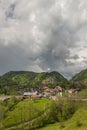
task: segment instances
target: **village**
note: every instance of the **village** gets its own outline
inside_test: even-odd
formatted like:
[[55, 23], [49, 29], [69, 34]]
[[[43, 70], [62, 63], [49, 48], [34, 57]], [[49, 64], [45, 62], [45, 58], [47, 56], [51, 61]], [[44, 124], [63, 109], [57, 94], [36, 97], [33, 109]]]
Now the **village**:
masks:
[[73, 88], [66, 90], [64, 90], [61, 86], [57, 86], [53, 89], [48, 87], [39, 88], [41, 87], [31, 88], [31, 90], [29, 92], [27, 91], [23, 93], [23, 99], [39, 99], [43, 97], [46, 98], [55, 99], [56, 95], [63, 96], [64, 93], [68, 93], [69, 95], [76, 94], [80, 91], [78, 88]]

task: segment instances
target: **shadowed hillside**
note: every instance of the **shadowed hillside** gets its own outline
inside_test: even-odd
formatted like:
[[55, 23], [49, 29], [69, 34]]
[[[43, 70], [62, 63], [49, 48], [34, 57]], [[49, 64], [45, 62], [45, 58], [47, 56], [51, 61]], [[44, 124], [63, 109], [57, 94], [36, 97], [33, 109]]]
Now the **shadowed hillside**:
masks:
[[79, 73], [74, 76], [71, 81], [75, 83], [78, 83], [76, 84], [83, 88], [87, 88], [87, 69], [86, 69], [84, 70], [83, 70]]

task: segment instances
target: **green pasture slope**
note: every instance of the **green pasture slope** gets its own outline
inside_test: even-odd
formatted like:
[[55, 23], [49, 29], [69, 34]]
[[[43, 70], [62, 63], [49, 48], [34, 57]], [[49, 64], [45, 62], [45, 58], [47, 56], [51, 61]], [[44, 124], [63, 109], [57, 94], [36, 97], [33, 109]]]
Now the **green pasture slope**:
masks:
[[84, 106], [86, 107], [83, 107], [76, 111], [74, 115], [73, 114], [72, 118], [66, 121], [61, 122], [59, 123], [51, 124], [37, 130], [87, 130], [87, 105]]
[[[15, 126], [14, 127], [18, 124], [19, 125], [24, 122], [27, 122], [37, 118], [39, 116], [43, 114], [43, 112], [47, 105], [51, 104], [51, 100], [47, 99], [43, 98], [45, 99], [35, 100], [28, 100], [30, 99], [21, 101], [20, 102], [14, 105], [14, 103], [13, 105], [11, 101], [8, 105], [8, 106], [7, 110], [4, 115], [3, 119], [2, 119], [3, 129], [11, 127]], [[3, 105], [1, 107], [3, 110]], [[2, 126], [0, 126], [1, 127], [0, 130], [2, 127]]]
[[[76, 101], [74, 105], [72, 100], [62, 100], [65, 98], [59, 98], [59, 100], [55, 102], [49, 99], [43, 98], [39, 100], [28, 100], [30, 99], [24, 100], [22, 101], [13, 97], [13, 98], [0, 103], [0, 130], [87, 130], [87, 102], [77, 102]], [[61, 109], [62, 111], [62, 115], [60, 115], [61, 113]], [[73, 111], [71, 110], [74, 110], [74, 113], [72, 113]], [[60, 117], [62, 116], [63, 118]], [[57, 110], [58, 108], [58, 112]], [[58, 116], [55, 116], [56, 115]]]

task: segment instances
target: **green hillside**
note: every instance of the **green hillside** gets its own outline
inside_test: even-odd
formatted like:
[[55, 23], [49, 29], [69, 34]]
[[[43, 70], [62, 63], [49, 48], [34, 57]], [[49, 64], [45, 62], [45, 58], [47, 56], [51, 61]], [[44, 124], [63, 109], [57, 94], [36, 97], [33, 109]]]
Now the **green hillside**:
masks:
[[[38, 73], [26, 71], [11, 71], [5, 74], [0, 77], [0, 84], [1, 92], [4, 93], [2, 92], [6, 93], [3, 91], [11, 91], [9, 90], [13, 91], [13, 95], [14, 94], [16, 93], [14, 92], [20, 88], [29, 88], [38, 86], [43, 87], [41, 86], [46, 86], [53, 87], [57, 85], [58, 84], [63, 84], [67, 83], [67, 81], [62, 75], [57, 72], [53, 71], [55, 72], [49, 72], [51, 73], [46, 72]], [[2, 89], [5, 88], [4, 90]]]
[[81, 102], [70, 100], [72, 98], [59, 98], [59, 100], [53, 101], [49, 99], [43, 98], [40, 100], [25, 100], [21, 101], [21, 100], [14, 97], [11, 98], [11, 99], [0, 102], [0, 130], [38, 130], [54, 130], [52, 129], [59, 130], [87, 130], [87, 102]]
[[71, 81], [75, 82], [76, 83], [81, 85], [79, 86], [86, 87], [87, 87], [87, 69], [84, 70], [74, 76]]
[[[17, 130], [17, 127], [21, 128], [18, 130], [22, 130], [24, 125], [26, 129], [27, 130], [27, 128], [29, 129], [31, 121], [34, 121], [34, 125], [31, 127], [35, 127], [36, 128], [38, 124], [38, 127], [40, 122], [39, 122], [41, 119], [41, 123], [43, 118], [44, 118], [44, 115], [45, 117], [44, 110], [45, 110], [47, 106], [52, 104], [52, 101], [48, 99], [42, 98], [44, 99], [38, 100], [25, 100], [21, 101], [20, 99], [15, 99], [17, 98], [13, 97], [11, 99], [3, 101], [2, 103], [0, 100], [0, 130], [13, 130], [11, 129]], [[42, 127], [42, 123], [41, 124]]]
[[[19, 124], [23, 122], [23, 121], [26, 122], [31, 121], [29, 120], [37, 119], [37, 117], [43, 114], [44, 109], [47, 104], [51, 104], [51, 101], [48, 99], [43, 99], [36, 101], [28, 100], [20, 101], [19, 103], [15, 104], [14, 103], [12, 98], [10, 102], [10, 103], [9, 102], [8, 107], [9, 111], [5, 114], [5, 119], [3, 120], [3, 124], [5, 127], [16, 126], [14, 125]], [[10, 106], [12, 106], [11, 109], [9, 106], [9, 104], [10, 104], [11, 104]], [[13, 102], [14, 105], [13, 107], [12, 105]]]
[[59, 123], [51, 124], [44, 127], [40, 129], [37, 130], [55, 130], [53, 129], [58, 130], [87, 130], [87, 109], [85, 105], [85, 107], [81, 108], [77, 111], [76, 112], [72, 117], [72, 118], [66, 121]]

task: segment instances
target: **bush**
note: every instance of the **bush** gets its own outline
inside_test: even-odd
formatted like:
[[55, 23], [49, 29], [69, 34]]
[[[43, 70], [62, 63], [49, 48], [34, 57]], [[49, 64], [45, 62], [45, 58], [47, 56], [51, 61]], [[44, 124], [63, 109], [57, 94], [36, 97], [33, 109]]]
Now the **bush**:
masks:
[[62, 121], [70, 118], [75, 111], [76, 111], [77, 107], [76, 102], [74, 100], [70, 100], [67, 98], [65, 98], [65, 99], [61, 97], [62, 98], [58, 98], [57, 100], [53, 102], [49, 109], [49, 114], [48, 112], [47, 117], [49, 117], [49, 120], [54, 121], [54, 122], [57, 121], [61, 122]]
[[79, 119], [76, 123], [77, 128], [78, 127], [81, 127], [82, 125], [82, 123]]

